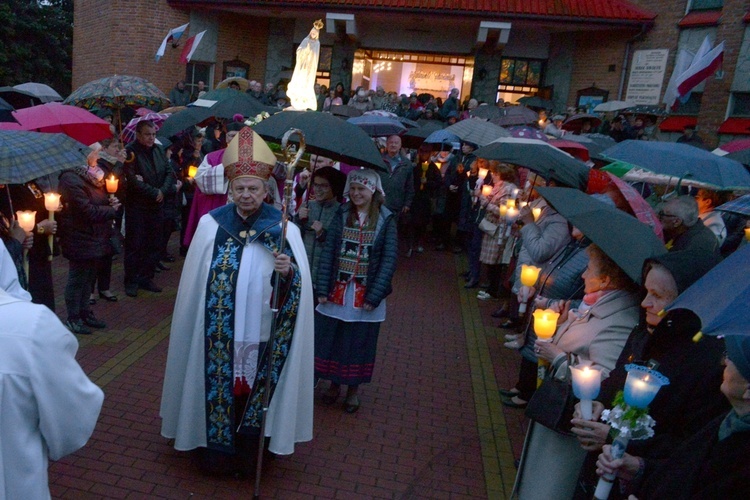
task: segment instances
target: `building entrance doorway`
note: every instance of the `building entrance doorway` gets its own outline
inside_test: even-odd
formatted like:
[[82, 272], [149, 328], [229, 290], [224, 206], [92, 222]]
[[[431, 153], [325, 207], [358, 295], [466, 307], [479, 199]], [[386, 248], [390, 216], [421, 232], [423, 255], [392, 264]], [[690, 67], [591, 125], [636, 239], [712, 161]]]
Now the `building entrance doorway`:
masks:
[[409, 95], [414, 92], [418, 94], [430, 94], [445, 100], [452, 88], [458, 88], [460, 101], [470, 92], [475, 58], [469, 56], [432, 54], [360, 49], [356, 52], [352, 69], [352, 90], [360, 86], [374, 90], [381, 85], [385, 91]]

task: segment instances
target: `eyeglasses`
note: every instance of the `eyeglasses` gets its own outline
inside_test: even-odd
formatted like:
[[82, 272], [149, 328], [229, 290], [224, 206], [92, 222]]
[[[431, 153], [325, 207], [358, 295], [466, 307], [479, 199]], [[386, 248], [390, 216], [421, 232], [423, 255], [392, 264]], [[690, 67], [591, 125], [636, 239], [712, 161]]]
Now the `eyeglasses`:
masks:
[[657, 214], [660, 219], [667, 218], [678, 218], [678, 216], [672, 214], [668, 214], [662, 211], [659, 211], [658, 214]]
[[313, 187], [316, 189], [329, 189], [330, 187], [330, 185], [326, 183], [324, 184], [317, 183], [313, 183]]

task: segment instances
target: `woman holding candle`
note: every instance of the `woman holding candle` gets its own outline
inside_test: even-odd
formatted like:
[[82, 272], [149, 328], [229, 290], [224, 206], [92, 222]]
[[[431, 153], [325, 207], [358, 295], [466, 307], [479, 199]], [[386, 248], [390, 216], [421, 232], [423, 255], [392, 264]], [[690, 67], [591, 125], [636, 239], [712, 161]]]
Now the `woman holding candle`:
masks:
[[442, 181], [439, 168], [431, 160], [431, 151], [428, 145], [422, 145], [419, 150], [417, 163], [414, 172], [414, 185], [415, 193], [411, 208], [411, 228], [412, 232], [410, 246], [406, 256], [411, 257], [413, 250], [421, 254], [424, 250], [422, 240], [432, 215], [432, 206], [435, 195], [441, 185]]
[[341, 384], [348, 386], [344, 408], [347, 413], [355, 413], [359, 408], [358, 388], [360, 384], [371, 382], [380, 325], [385, 319], [386, 311], [385, 297], [392, 292], [391, 282], [396, 266], [398, 247], [396, 216], [383, 205], [384, 199], [379, 175], [370, 168], [349, 172], [345, 189], [351, 201], [342, 206], [329, 228], [324, 251], [321, 255], [315, 293], [319, 302], [315, 319], [315, 372], [317, 377], [332, 381], [322, 398], [324, 403], [333, 404], [339, 396]]
[[662, 388], [650, 406], [650, 414], [656, 421], [655, 436], [645, 441], [631, 441], [628, 450], [645, 457], [662, 457], [712, 419], [727, 409], [727, 403], [718, 391], [721, 381], [722, 342], [714, 337], [707, 337], [696, 343], [691, 339], [701, 326], [699, 320], [691, 312], [675, 310], [663, 316], [662, 312], [681, 293], [719, 262], [715, 255], [687, 252], [671, 252], [645, 262], [644, 271], [645, 298], [641, 301], [642, 321], [631, 333], [614, 369], [602, 384], [600, 395], [594, 403], [592, 421], [582, 420], [578, 412], [572, 422], [581, 447], [589, 453], [581, 470], [579, 489], [580, 495], [591, 497], [598, 479], [594, 473], [596, 458], [607, 440], [610, 427], [598, 421], [604, 407], [610, 407], [616, 393], [624, 387], [626, 378], [625, 365], [630, 363], [645, 364], [658, 364], [658, 371], [670, 379], [670, 384]]
[[[111, 138], [100, 141], [101, 149], [98, 150], [98, 157], [97, 164], [104, 173], [105, 182], [114, 178], [117, 182], [114, 194], [119, 197], [124, 191], [124, 185], [123, 164], [125, 160], [125, 152], [116, 139]], [[101, 258], [97, 271], [96, 280], [92, 289], [90, 304], [96, 303], [95, 289], [98, 285], [98, 294], [101, 299], [110, 302], [116, 302], [119, 298], [110, 291], [112, 263], [114, 253], [109, 253]], [[113, 223], [113, 236], [120, 232], [123, 212], [120, 208]]]
[[90, 293], [93, 288], [99, 264], [104, 257], [112, 253], [110, 241], [113, 222], [121, 205], [117, 197], [110, 197], [105, 189], [104, 171], [98, 167], [95, 154], [90, 154], [89, 159], [89, 166], [65, 170], [60, 174], [59, 187], [63, 203], [63, 209], [60, 216], [62, 255], [69, 260], [69, 271], [65, 294], [65, 299], [68, 315], [67, 326], [75, 334], [91, 334], [90, 328], [106, 328], [106, 324], [95, 317], [89, 306]]
[[[559, 325], [551, 341], [537, 340], [533, 348], [538, 358], [549, 363], [550, 376], [560, 379], [567, 378], [569, 364], [573, 358], [587, 363], [590, 368], [599, 370], [605, 378], [613, 368], [632, 329], [638, 322], [639, 315], [638, 300], [638, 287], [618, 265], [597, 246], [591, 244], [586, 251], [589, 257], [588, 265], [582, 276], [584, 281], [584, 300], [576, 310], [563, 307]], [[520, 498], [570, 498], [575, 490], [577, 474], [586, 456], [575, 437], [561, 434], [538, 423], [532, 423], [527, 434], [516, 481], [515, 490]], [[538, 471], [546, 471], [542, 476]]]

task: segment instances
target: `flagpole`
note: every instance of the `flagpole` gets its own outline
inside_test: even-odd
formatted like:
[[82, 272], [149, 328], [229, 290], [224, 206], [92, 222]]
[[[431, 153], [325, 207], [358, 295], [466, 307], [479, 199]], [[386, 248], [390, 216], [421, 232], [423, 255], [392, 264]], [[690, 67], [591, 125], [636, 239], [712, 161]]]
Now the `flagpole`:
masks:
[[[274, 343], [276, 334], [276, 329], [280, 304], [280, 283], [281, 277], [279, 273], [275, 273], [273, 285], [273, 302], [272, 306], [273, 318], [270, 336], [266, 344], [266, 348], [269, 353], [266, 364], [265, 389], [263, 396], [263, 400], [255, 480], [254, 493], [253, 498], [257, 500], [260, 496], [260, 487], [262, 472], [262, 466], [265, 443], [265, 432], [268, 410], [270, 403], [271, 375], [273, 364]], [[304, 154], [305, 146], [304, 134], [301, 130], [293, 128], [286, 132], [282, 138], [281, 145], [286, 161], [283, 206], [281, 224], [281, 235], [278, 252], [280, 254], [284, 252], [286, 241], [287, 228], [291, 203], [294, 174], [295, 167]], [[291, 157], [291, 145], [287, 143], [292, 135], [299, 135], [299, 146], [294, 157]]]

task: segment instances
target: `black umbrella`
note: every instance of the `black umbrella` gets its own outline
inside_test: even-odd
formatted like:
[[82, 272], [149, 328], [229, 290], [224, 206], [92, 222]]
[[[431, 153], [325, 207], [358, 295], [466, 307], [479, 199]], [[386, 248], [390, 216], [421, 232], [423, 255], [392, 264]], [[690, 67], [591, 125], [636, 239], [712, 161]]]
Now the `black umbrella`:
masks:
[[511, 137], [499, 139], [475, 151], [476, 157], [491, 160], [497, 160], [528, 168], [546, 178], [548, 177], [556, 180], [567, 186], [579, 188], [585, 187], [588, 181], [588, 167], [583, 163], [557, 148], [545, 142], [533, 139]]
[[528, 107], [549, 110], [553, 108], [554, 104], [552, 101], [544, 99], [538, 96], [524, 96], [526, 97], [519, 98], [518, 102]]
[[12, 113], [14, 110], [13, 106], [6, 101], [0, 98], [0, 122], [18, 122], [15, 118]]
[[5, 86], [0, 88], [0, 97], [16, 109], [28, 108], [43, 102], [37, 96], [29, 92], [8, 86]]
[[566, 188], [551, 188], [537, 187], [537, 191], [550, 205], [603, 251], [607, 255], [636, 283], [642, 283], [642, 271], [645, 260], [665, 253], [667, 250], [651, 228], [634, 217], [618, 209], [604, 203], [576, 189]]
[[305, 135], [305, 140], [307, 151], [325, 156], [352, 165], [369, 167], [385, 171], [385, 164], [378, 149], [370, 137], [359, 127], [326, 113], [311, 111], [282, 111], [256, 124], [253, 128], [263, 139], [280, 144], [282, 138], [287, 131], [294, 128], [302, 130]]
[[222, 100], [206, 100], [205, 95], [201, 102], [207, 102], [216, 101], [208, 106], [191, 105], [186, 109], [173, 114], [164, 122], [159, 131], [159, 136], [171, 137], [210, 118], [218, 118], [231, 119], [237, 114], [247, 117], [254, 117], [261, 113], [273, 114], [280, 109], [267, 106], [248, 94], [229, 89], [221, 89], [217, 92], [223, 90], [228, 93]]

